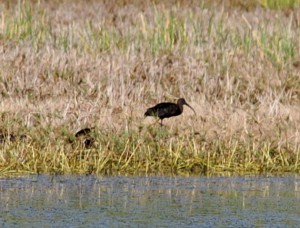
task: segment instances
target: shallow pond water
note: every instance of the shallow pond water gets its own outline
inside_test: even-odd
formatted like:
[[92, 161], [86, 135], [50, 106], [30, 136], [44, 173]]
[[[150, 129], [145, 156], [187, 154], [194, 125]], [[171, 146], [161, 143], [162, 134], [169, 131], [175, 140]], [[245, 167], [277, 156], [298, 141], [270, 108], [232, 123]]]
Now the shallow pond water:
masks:
[[262, 176], [224, 177], [128, 177], [120, 176], [110, 177], [88, 176], [55, 176], [40, 175], [15, 178], [0, 178], [0, 227], [299, 227], [300, 221], [300, 176], [295, 175], [271, 177]]

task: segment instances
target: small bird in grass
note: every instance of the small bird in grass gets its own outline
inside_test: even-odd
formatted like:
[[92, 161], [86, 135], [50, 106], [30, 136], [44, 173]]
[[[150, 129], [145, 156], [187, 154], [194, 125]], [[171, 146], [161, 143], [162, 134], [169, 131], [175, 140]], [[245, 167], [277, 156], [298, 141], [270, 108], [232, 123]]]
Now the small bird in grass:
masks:
[[155, 107], [148, 108], [144, 115], [145, 116], [151, 116], [158, 117], [161, 121], [160, 125], [162, 126], [163, 125], [162, 123], [164, 118], [167, 118], [180, 115], [183, 111], [183, 105], [187, 105], [190, 109], [192, 109], [195, 114], [196, 114], [195, 110], [186, 102], [184, 98], [179, 98], [181, 99], [178, 99], [177, 103], [166, 102], [160, 103], [154, 106]]
[[91, 128], [85, 128], [83, 129], [82, 129], [75, 133], [75, 137], [77, 138], [78, 137], [87, 135], [91, 133]]
[[75, 138], [81, 142], [84, 146], [85, 148], [89, 148], [90, 147], [94, 144], [95, 140], [92, 136], [91, 133], [92, 135], [92, 129], [94, 128], [84, 128], [80, 130], [75, 133]]

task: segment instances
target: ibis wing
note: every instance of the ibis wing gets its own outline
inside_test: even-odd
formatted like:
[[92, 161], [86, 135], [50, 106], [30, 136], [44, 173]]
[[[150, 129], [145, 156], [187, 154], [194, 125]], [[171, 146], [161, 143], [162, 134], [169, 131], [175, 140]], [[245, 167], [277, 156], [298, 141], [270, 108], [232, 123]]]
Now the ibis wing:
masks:
[[180, 115], [181, 113], [181, 111], [177, 104], [165, 102], [166, 103], [160, 103], [153, 107], [147, 109], [146, 113], [145, 111], [145, 116], [155, 116], [160, 118], [161, 119], [168, 118], [174, 116]]
[[158, 109], [157, 111], [156, 106], [150, 108], [148, 108], [144, 115], [147, 116], [158, 116]]
[[180, 114], [180, 110], [177, 104], [171, 103], [161, 103], [155, 106], [157, 111], [157, 115], [162, 119], [164, 118], [168, 118], [172, 116], [175, 116]]

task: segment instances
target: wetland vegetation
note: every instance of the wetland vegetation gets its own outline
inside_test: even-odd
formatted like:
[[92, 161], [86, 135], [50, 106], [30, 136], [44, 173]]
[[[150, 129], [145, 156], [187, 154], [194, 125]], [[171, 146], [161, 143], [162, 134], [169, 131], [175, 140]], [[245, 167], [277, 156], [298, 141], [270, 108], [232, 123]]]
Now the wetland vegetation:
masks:
[[[82, 0], [45, 1], [41, 0], [15, 1], [7, 0], [0, 3], [1, 20], [0, 29], [0, 176], [24, 173], [78, 174], [103, 174], [182, 175], [232, 173], [298, 172], [300, 168], [300, 49], [300, 12], [297, 1], [238, 1], [199, 1], [171, 0], [166, 2], [125, 0], [112, 1]], [[180, 116], [165, 120], [162, 128], [151, 118], [143, 118], [146, 109], [160, 102], [167, 101], [174, 102], [182, 96], [195, 110], [197, 115], [187, 108]], [[75, 133], [84, 128], [93, 128], [88, 134], [75, 137]]]

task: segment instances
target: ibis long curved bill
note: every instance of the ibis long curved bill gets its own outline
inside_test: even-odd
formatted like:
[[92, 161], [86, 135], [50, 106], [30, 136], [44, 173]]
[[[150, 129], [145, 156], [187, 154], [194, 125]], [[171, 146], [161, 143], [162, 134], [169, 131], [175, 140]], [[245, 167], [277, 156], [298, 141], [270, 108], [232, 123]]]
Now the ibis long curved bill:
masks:
[[[182, 98], [184, 103], [182, 104], [184, 104], [190, 108], [194, 113], [196, 116], [196, 111], [193, 109], [195, 108], [193, 108]], [[179, 98], [178, 102], [180, 100]]]

